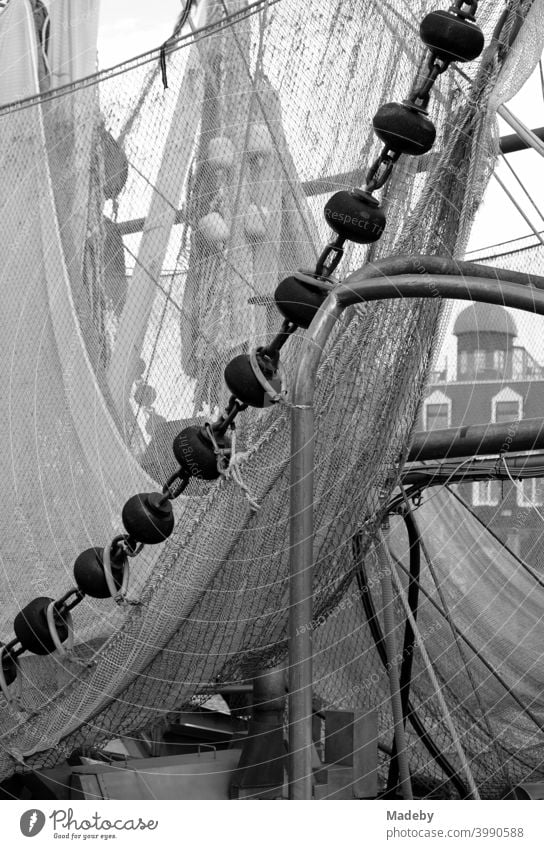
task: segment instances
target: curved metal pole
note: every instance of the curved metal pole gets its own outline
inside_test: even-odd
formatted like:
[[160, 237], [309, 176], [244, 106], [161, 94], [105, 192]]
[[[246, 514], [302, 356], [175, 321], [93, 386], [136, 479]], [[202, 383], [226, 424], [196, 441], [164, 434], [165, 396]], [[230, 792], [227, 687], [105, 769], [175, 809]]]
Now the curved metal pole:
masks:
[[312, 653], [311, 636], [313, 580], [313, 544], [314, 394], [317, 371], [324, 348], [336, 321], [347, 306], [367, 301], [407, 297], [469, 299], [527, 310], [544, 315], [544, 278], [440, 257], [407, 256], [380, 261], [364, 267], [339, 284], [326, 299], [305, 336], [293, 391], [291, 419], [290, 546], [289, 677], [289, 799], [312, 799]]

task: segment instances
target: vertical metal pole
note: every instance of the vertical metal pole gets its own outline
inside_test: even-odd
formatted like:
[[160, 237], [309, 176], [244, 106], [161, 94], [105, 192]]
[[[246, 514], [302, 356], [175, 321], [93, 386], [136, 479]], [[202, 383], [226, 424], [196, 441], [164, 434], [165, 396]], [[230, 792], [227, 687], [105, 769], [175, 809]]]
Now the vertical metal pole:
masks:
[[313, 476], [314, 454], [314, 413], [311, 407], [292, 410], [291, 449], [291, 496], [290, 549], [291, 563], [289, 605], [289, 799], [312, 799], [312, 772], [311, 765], [312, 743], [312, 646], [311, 642], [313, 549]]
[[342, 309], [335, 296], [331, 295], [312, 324], [304, 341], [293, 389], [293, 405], [291, 419], [290, 537], [289, 636], [289, 798], [293, 800], [310, 800], [312, 796], [312, 609], [313, 596], [314, 422], [313, 398], [316, 375], [325, 343]]
[[[294, 384], [292, 402], [290, 520], [289, 695], [289, 799], [312, 799], [312, 649], [311, 634], [313, 579], [313, 547], [314, 391], [317, 371], [322, 354], [335, 323], [346, 306], [359, 302], [405, 297], [435, 298], [437, 292], [443, 297], [472, 299], [489, 303], [498, 303], [544, 314], [544, 278], [436, 257], [409, 256], [379, 261], [352, 274], [328, 295], [304, 339]], [[427, 273], [407, 273], [415, 267], [424, 268]]]

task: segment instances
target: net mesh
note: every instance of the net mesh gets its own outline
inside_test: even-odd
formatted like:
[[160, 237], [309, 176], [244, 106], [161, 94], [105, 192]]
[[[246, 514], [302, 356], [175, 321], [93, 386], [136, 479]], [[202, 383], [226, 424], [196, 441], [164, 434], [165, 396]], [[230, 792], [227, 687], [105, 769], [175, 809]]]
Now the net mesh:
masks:
[[[186, 422], [201, 421], [227, 401], [222, 375], [229, 358], [266, 341], [279, 320], [270, 302], [278, 280], [298, 267], [312, 265], [328, 235], [322, 212], [325, 192], [358, 183], [380, 147], [368, 128], [379, 104], [405, 97], [423, 58], [417, 25], [432, 3], [339, 2], [302, 4], [291, 0], [208, 2], [206, 26], [165, 45], [163, 78], [156, 52], [113, 70], [0, 110], [0, 176], [5, 236], [0, 246], [4, 330], [0, 342], [7, 394], [0, 411], [4, 439], [0, 454], [5, 490], [0, 551], [5, 592], [0, 637], [11, 640], [14, 613], [38, 593], [59, 597], [72, 584], [74, 555], [90, 545], [106, 544], [119, 531], [122, 505], [131, 493], [156, 489], [173, 469], [171, 439]], [[244, 679], [286, 653], [289, 474], [289, 417], [285, 407], [247, 411], [240, 419], [239, 446], [247, 451], [242, 478], [262, 509], [253, 513], [243, 491], [230, 480], [207, 486], [193, 482], [175, 504], [177, 528], [162, 549], [146, 549], [131, 568], [131, 595], [141, 603], [126, 610], [87, 598], [75, 611], [78, 664], [56, 657], [22, 657], [23, 709], [0, 712], [0, 775], [8, 775], [22, 760], [33, 767], [52, 765], [76, 747], [138, 730], [186, 703], [204, 683]], [[352, 538], [363, 522], [368, 546], [399, 471], [439, 332], [439, 299], [357, 307], [342, 317], [324, 353], [317, 389], [315, 599], [317, 663], [316, 692], [328, 703], [378, 706], [381, 738], [389, 740], [391, 723], [383, 676], [354, 592]], [[430, 114], [438, 129], [437, 156], [401, 161], [384, 195], [389, 223], [382, 241], [370, 249], [349, 245], [342, 273], [386, 255], [418, 252], [460, 256], [493, 162], [494, 114], [485, 109], [508, 53], [506, 36], [534, 4], [514, 0], [504, 31], [505, 41], [492, 46], [468, 78], [454, 71], [439, 78]], [[451, 704], [458, 706], [457, 726], [483, 786], [498, 787], [504, 759], [496, 744], [490, 778], [489, 739], [477, 723], [464, 731], [479, 705], [463, 701], [451, 674], [459, 661], [451, 638], [444, 638], [444, 664], [438, 668]], [[13, 0], [2, 14], [37, 49], [27, 0]], [[437, 707], [421, 688], [421, 709], [445, 747], [450, 745]], [[424, 778], [444, 781], [426, 755], [414, 746], [414, 767]], [[39, 92], [40, 72], [27, 49], [25, 95]], [[295, 335], [284, 355], [287, 378], [293, 377], [299, 343]], [[489, 40], [498, 12], [484, 6], [478, 19]]]

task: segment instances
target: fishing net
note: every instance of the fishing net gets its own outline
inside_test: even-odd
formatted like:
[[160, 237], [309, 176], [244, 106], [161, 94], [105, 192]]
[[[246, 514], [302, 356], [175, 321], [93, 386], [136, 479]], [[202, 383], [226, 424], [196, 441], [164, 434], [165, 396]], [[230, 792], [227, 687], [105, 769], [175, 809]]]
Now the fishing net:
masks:
[[[5, 590], [0, 637], [10, 640], [14, 614], [37, 593], [59, 597], [72, 585], [74, 556], [91, 545], [106, 545], [119, 530], [122, 505], [133, 492], [156, 490], [172, 470], [171, 440], [186, 422], [202, 421], [228, 400], [221, 373], [231, 357], [266, 341], [279, 322], [271, 300], [277, 281], [298, 267], [311, 267], [329, 236], [322, 207], [330, 191], [360, 183], [379, 146], [369, 127], [378, 105], [405, 97], [424, 58], [418, 35], [419, 20], [435, 4], [358, 2], [210, 2], [202, 26], [123, 66], [55, 90], [36, 62], [37, 36], [27, 0], [12, 0], [2, 15], [32, 49], [22, 50], [26, 87], [20, 101], [0, 110], [0, 175], [4, 225], [0, 262], [3, 302], [2, 363], [6, 393], [0, 416], [4, 437], [0, 457], [4, 486], [0, 549]], [[146, 549], [132, 565], [130, 595], [140, 603], [126, 608], [87, 599], [75, 611], [76, 659], [21, 657], [22, 702], [0, 714], [0, 775], [18, 768], [51, 766], [75, 748], [150, 726], [191, 699], [206, 684], [245, 679], [286, 654], [289, 471], [289, 410], [280, 405], [241, 416], [237, 443], [245, 458], [240, 465], [244, 485], [261, 509], [253, 511], [243, 488], [226, 479], [212, 485], [193, 482], [175, 504], [176, 531], [163, 547]], [[331, 618], [343, 598], [354, 598], [352, 536], [364, 526], [364, 556], [395, 484], [439, 334], [441, 303], [437, 300], [356, 307], [344, 316], [325, 350], [317, 388], [315, 616], [317, 657], [316, 694], [327, 703], [378, 707], [381, 739], [390, 742], [391, 718], [383, 684], [360, 690], [378, 663], [357, 602]], [[383, 195], [389, 221], [382, 241], [371, 249], [350, 245], [342, 265], [342, 274], [381, 257], [405, 252], [460, 256], [495, 158], [495, 108], [486, 108], [491, 94], [522, 82], [533, 66], [543, 3], [514, 0], [498, 43], [489, 41], [500, 11], [484, 5], [479, 16], [489, 48], [478, 63], [440, 77], [429, 109], [439, 132], [434, 153], [421, 160], [403, 158]], [[482, 785], [489, 779], [477, 732], [463, 740]], [[449, 744], [437, 705], [422, 694], [420, 708], [445, 747]], [[288, 382], [292, 379], [300, 341], [295, 334], [283, 356]], [[412, 767], [424, 776], [437, 772], [415, 745]], [[463, 698], [454, 683], [446, 688], [452, 707]], [[512, 51], [507, 43], [527, 14]], [[513, 50], [519, 62], [504, 65]]]

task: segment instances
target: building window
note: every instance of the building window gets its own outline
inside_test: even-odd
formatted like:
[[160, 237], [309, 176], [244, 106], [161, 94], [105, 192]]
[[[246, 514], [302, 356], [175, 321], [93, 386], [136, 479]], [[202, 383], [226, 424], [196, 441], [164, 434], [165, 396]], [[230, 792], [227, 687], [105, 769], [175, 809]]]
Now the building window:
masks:
[[485, 370], [486, 366], [486, 351], [479, 350], [474, 353], [475, 374]]
[[517, 491], [517, 500], [518, 506], [525, 507], [537, 506], [538, 507], [544, 505], [544, 480], [540, 478], [534, 478], [530, 479], [524, 479], [518, 482]]
[[523, 401], [522, 396], [515, 392], [510, 387], [506, 387], [492, 399], [492, 421], [496, 423], [504, 423], [521, 420], [523, 413]]
[[443, 428], [447, 428], [449, 423], [448, 408], [448, 404], [428, 404], [426, 407], [426, 430], [430, 431], [431, 430]]
[[498, 371], [504, 371], [506, 359], [505, 355], [505, 351], [499, 350], [494, 352], [493, 357], [493, 368]]
[[468, 374], [468, 353], [465, 351], [461, 351], [459, 362], [460, 366], [460, 373], [464, 375]]
[[431, 430], [445, 428], [449, 427], [451, 423], [451, 408], [452, 404], [451, 400], [446, 394], [439, 390], [436, 390], [425, 399], [424, 406], [423, 425], [425, 430]]
[[472, 500], [474, 506], [498, 506], [501, 495], [501, 489], [499, 481], [495, 480], [485, 480], [472, 483]]
[[519, 420], [519, 403], [516, 401], [503, 401], [501, 402], [497, 402], [495, 409], [495, 419], [496, 423], [515, 421]]

